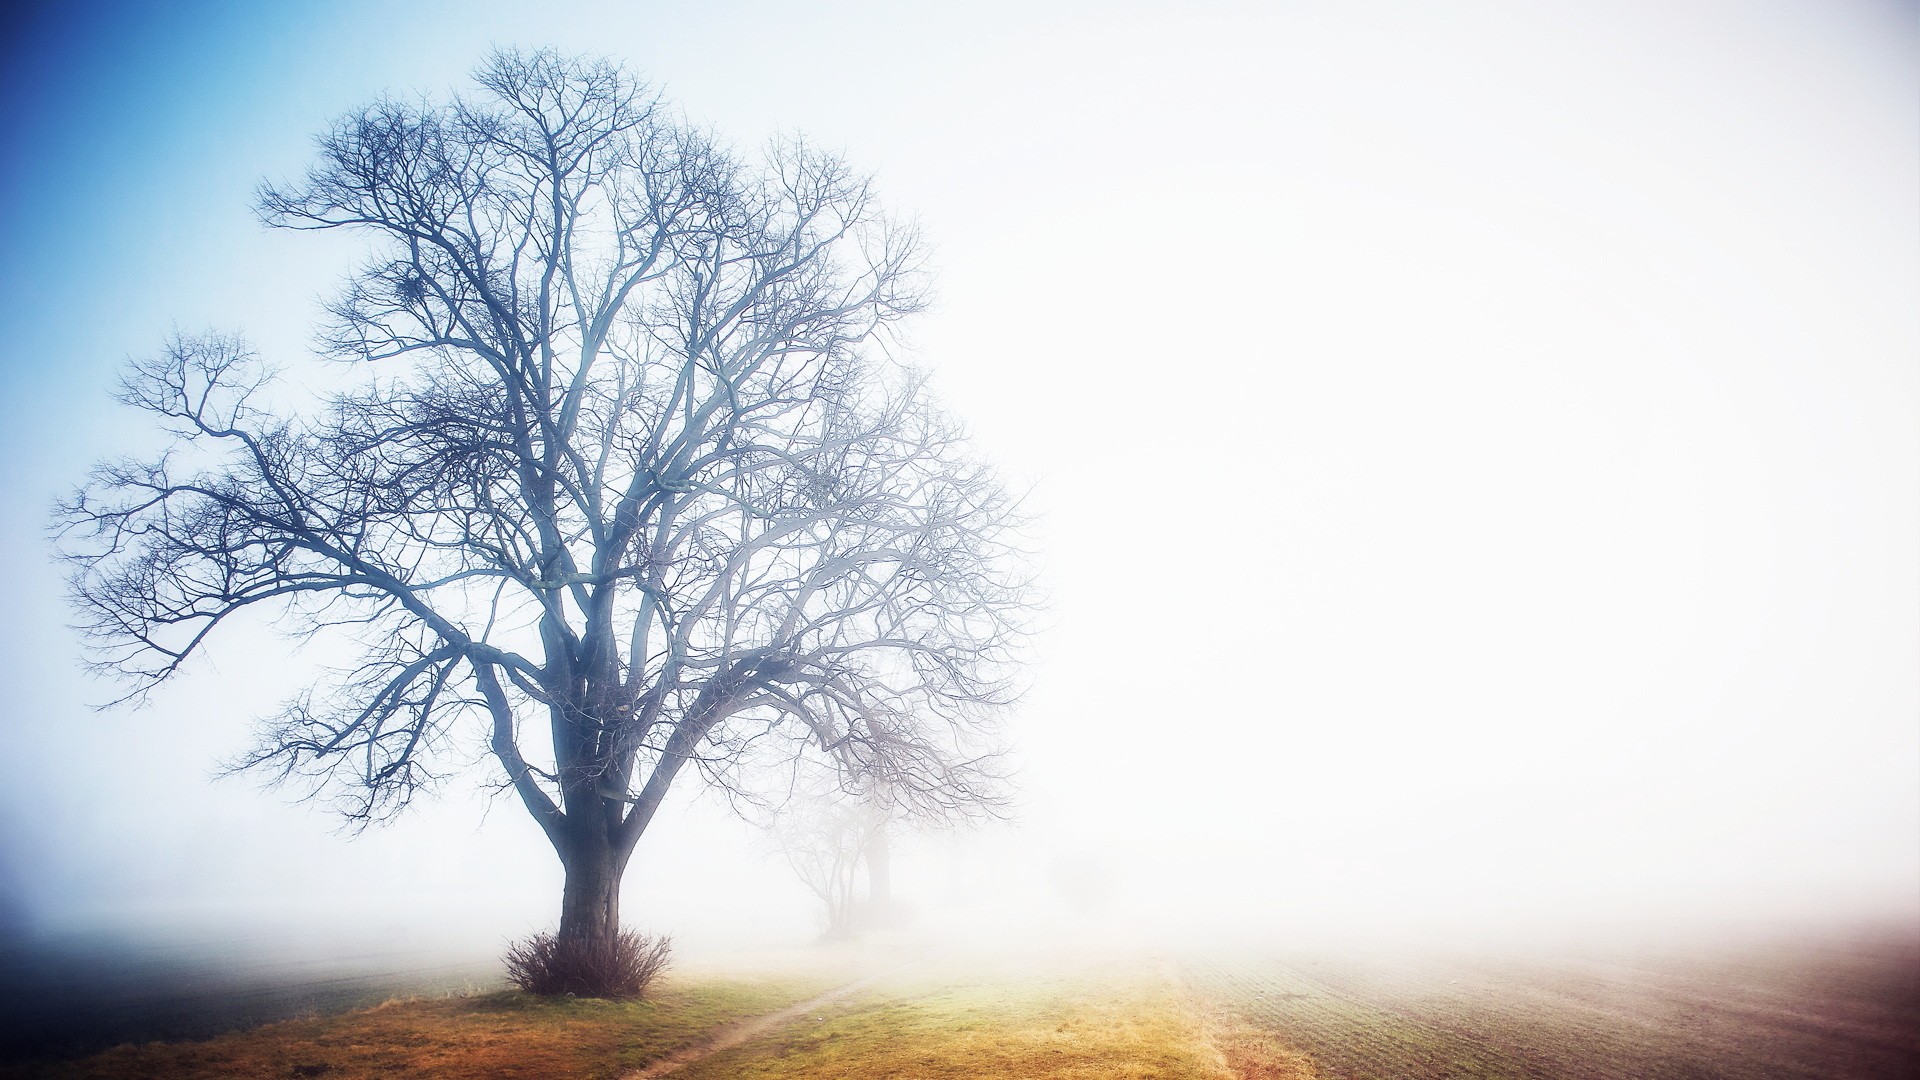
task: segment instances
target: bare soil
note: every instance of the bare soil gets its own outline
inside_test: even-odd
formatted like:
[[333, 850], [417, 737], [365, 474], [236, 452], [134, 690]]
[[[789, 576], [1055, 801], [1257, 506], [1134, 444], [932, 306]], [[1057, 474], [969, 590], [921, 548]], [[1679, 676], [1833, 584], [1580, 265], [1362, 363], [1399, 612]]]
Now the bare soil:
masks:
[[1213, 1007], [1305, 1057], [1326, 1080], [1438, 1080], [1455, 1077], [1674, 1080], [1791, 1080], [1797, 1078], [1903, 1078], [1920, 1076], [1920, 939], [1904, 936], [1648, 955], [1604, 954], [1547, 960], [1464, 956], [1376, 957], [1273, 951], [1204, 956], [1181, 965], [1186, 984]]

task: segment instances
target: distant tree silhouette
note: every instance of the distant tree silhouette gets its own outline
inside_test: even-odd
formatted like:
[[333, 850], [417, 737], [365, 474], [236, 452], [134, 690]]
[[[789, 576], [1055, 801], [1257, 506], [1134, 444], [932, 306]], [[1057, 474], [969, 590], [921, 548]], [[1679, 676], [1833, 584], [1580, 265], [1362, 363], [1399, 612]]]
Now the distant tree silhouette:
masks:
[[[843, 770], [826, 778], [796, 784], [794, 793], [765, 826], [774, 847], [821, 904], [824, 937], [843, 938], [899, 924], [902, 914], [891, 889], [891, 834], [900, 812], [888, 787]], [[863, 875], [868, 883], [863, 900], [858, 885]]]

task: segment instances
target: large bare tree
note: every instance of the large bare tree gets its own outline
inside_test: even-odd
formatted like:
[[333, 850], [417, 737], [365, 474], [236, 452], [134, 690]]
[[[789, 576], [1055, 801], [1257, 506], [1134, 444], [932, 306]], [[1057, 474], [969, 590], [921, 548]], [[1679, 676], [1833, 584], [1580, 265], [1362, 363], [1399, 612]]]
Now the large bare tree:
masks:
[[992, 719], [1005, 702], [1023, 589], [1005, 535], [1009, 498], [888, 348], [893, 323], [923, 307], [922, 254], [913, 231], [879, 212], [866, 182], [833, 157], [789, 140], [748, 162], [678, 119], [617, 65], [544, 53], [499, 52], [477, 72], [478, 92], [442, 106], [383, 101], [345, 117], [319, 140], [318, 162], [301, 183], [263, 187], [259, 211], [276, 228], [357, 230], [377, 243], [328, 310], [322, 354], [363, 364], [349, 387], [294, 415], [275, 415], [276, 385], [243, 342], [215, 335], [178, 339], [125, 378], [123, 400], [158, 417], [180, 445], [153, 460], [107, 464], [58, 512], [76, 600], [101, 666], [131, 681], [130, 698], [163, 684], [239, 613], [263, 609], [291, 630], [341, 636], [358, 660], [303, 690], [267, 722], [246, 764], [312, 780], [360, 821], [388, 817], [444, 772], [435, 753], [475, 720], [511, 788], [551, 841], [566, 872], [560, 937], [604, 940], [618, 931], [621, 873], [675, 779], [691, 770], [734, 793], [749, 793], [760, 770], [811, 752], [928, 812], [961, 809], [997, 798]]

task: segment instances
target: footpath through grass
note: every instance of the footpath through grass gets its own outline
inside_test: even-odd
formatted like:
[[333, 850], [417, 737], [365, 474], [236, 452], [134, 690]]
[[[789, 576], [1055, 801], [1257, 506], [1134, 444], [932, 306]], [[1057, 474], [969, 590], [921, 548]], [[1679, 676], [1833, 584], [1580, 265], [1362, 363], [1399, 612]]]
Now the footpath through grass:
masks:
[[[204, 1041], [122, 1046], [83, 1060], [0, 1067], [0, 1080], [33, 1077], [104, 1080], [240, 1077], [406, 1078], [540, 1078], [544, 1080], [619, 1080], [667, 1057], [685, 1063], [671, 1074], [677, 1080], [854, 1080], [1016, 1077], [1025, 1080], [1312, 1080], [1305, 1063], [1261, 1032], [1200, 1008], [1167, 963], [1138, 955], [1097, 957], [1061, 955], [903, 963], [900, 957], [819, 954], [802, 963], [747, 969], [670, 972], [645, 1002], [534, 998], [517, 992], [401, 1001], [338, 1016], [281, 1022]], [[746, 1023], [800, 1004], [808, 1007], [760, 1031]], [[845, 995], [816, 1002], [827, 991], [851, 985]]]
[[1090, 961], [1068, 958], [1013, 962], [927, 965], [877, 983], [828, 1008], [694, 1063], [675, 1075], [690, 1080], [781, 1078], [787, 1080], [1013, 1077], [1037, 1080], [1159, 1078], [1166, 1080], [1227, 1080], [1235, 1075], [1209, 1040], [1206, 1022], [1160, 965], [1144, 960]]

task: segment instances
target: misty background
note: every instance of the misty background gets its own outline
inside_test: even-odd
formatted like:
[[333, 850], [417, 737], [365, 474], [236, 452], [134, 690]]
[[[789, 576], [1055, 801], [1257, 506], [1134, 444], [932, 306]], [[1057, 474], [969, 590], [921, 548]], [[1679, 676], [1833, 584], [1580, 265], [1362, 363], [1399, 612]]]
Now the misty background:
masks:
[[[445, 95], [493, 45], [553, 46], [625, 60], [689, 116], [742, 148], [794, 130], [874, 173], [887, 206], [916, 216], [937, 249], [938, 305], [908, 328], [942, 398], [1029, 501], [1048, 605], [1024, 703], [1007, 718], [1023, 790], [1012, 823], [900, 840], [895, 889], [931, 927], [978, 935], [1059, 923], [1159, 934], [1195, 927], [1272, 935], [1340, 928], [1428, 932], [1920, 918], [1920, 15], [1908, 4], [1811, 1], [1666, 4], [600, 4], [52, 5], [7, 16], [0, 147], [0, 461], [1, 642], [12, 676], [0, 706], [0, 917], [9, 935], [178, 933], [243, 926], [326, 935], [458, 934], [491, 945], [555, 922], [561, 877], [550, 847], [481, 761], [397, 824], [348, 838], [322, 808], [211, 773], [315, 661], [268, 631], [228, 636], [145, 709], [92, 712], [115, 688], [83, 674], [44, 530], [49, 506], [97, 461], [155, 441], [108, 393], [121, 365], [180, 330], [239, 330], [298, 381], [318, 309], [362, 250], [350, 236], [272, 234], [253, 219], [254, 185], [301, 173], [327, 123], [382, 93]], [[700, 948], [806, 940], [816, 905], [765, 842], [686, 781], [642, 841], [627, 879], [625, 919]]]

